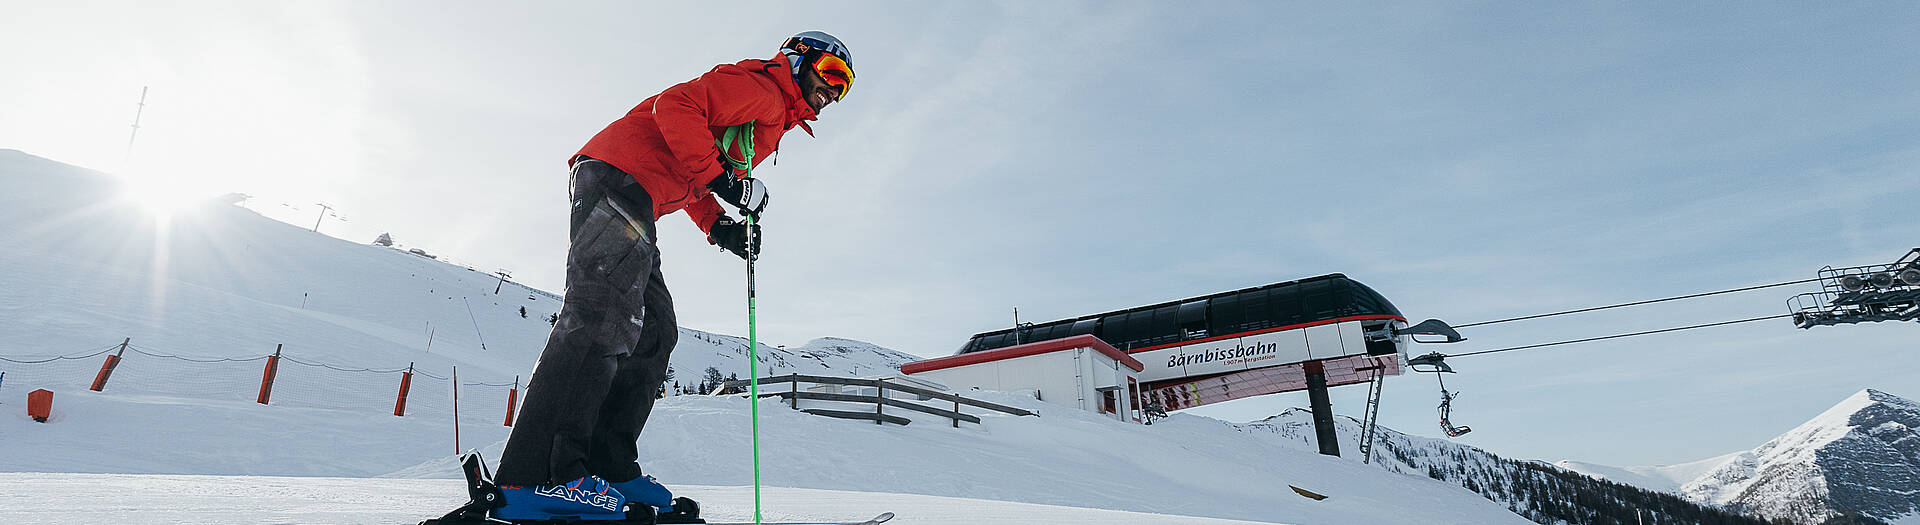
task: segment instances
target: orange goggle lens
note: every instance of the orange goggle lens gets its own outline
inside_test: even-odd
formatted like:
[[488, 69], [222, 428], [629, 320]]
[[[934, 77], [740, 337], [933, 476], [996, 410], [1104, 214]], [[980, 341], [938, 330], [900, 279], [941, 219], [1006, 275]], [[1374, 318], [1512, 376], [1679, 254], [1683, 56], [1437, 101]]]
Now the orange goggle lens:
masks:
[[854, 76], [851, 66], [837, 56], [823, 54], [813, 61], [813, 67], [828, 84], [839, 88], [840, 93], [836, 100], [843, 99], [850, 91]]

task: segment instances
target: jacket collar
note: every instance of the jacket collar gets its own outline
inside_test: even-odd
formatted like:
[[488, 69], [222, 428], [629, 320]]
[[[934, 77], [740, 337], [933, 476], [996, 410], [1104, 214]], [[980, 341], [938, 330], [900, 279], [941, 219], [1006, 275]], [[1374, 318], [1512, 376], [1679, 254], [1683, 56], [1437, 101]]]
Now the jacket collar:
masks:
[[766, 65], [761, 69], [774, 77], [774, 81], [780, 88], [788, 105], [787, 122], [783, 123], [783, 128], [790, 129], [797, 125], [811, 136], [815, 135], [806, 121], [817, 120], [817, 114], [813, 108], [806, 103], [795, 78], [791, 73], [793, 68], [791, 60], [786, 54], [778, 54], [773, 59], [765, 61]]

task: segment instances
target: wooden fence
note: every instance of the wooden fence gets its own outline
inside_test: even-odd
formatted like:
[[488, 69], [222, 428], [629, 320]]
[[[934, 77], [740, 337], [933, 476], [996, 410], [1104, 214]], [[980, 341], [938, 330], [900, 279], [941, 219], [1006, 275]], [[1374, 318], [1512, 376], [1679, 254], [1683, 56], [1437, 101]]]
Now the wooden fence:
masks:
[[[890, 382], [884, 379], [868, 379], [791, 374], [761, 379], [761, 397], [777, 397], [786, 399], [793, 408], [812, 414], [835, 418], [871, 420], [877, 424], [890, 423], [906, 425], [912, 421], [908, 418], [884, 413], [884, 407], [891, 407], [934, 415], [949, 419], [956, 429], [961, 421], [980, 424], [980, 417], [960, 412], [963, 405], [1019, 416], [1037, 416], [1037, 412], [959, 396], [913, 385]], [[870, 412], [798, 407], [800, 400], [859, 403], [874, 403], [874, 410]], [[802, 383], [821, 385], [871, 387], [876, 389], [873, 395], [832, 392], [819, 392], [800, 388]], [[723, 393], [742, 393], [749, 386], [747, 379], [725, 382]], [[888, 396], [889, 391], [911, 394], [925, 399], [909, 400]], [[788, 386], [784, 389], [769, 391], [766, 387], [784, 383]], [[945, 408], [946, 403], [951, 403], [952, 409]], [[936, 406], [931, 401], [945, 402]]]

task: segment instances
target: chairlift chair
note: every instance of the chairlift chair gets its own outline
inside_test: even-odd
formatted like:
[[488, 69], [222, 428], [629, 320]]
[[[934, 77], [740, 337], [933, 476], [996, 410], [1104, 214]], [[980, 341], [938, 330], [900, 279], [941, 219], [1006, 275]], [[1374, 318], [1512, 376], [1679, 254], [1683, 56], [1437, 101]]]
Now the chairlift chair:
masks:
[[1459, 392], [1451, 392], [1445, 388], [1442, 373], [1456, 373], [1444, 360], [1445, 356], [1436, 352], [1408, 359], [1408, 365], [1417, 372], [1434, 374], [1439, 384], [1441, 395], [1441, 400], [1438, 406], [1439, 422], [1444, 433], [1449, 437], [1458, 437], [1471, 432], [1471, 428], [1463, 425], [1455, 425], [1450, 421], [1451, 409], [1451, 401], [1458, 396]]

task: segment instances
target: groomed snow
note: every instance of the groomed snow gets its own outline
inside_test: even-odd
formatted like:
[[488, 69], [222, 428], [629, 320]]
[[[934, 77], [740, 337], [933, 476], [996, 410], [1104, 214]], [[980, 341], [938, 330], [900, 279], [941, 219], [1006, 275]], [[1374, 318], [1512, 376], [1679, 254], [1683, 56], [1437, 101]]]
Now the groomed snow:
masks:
[[[64, 474], [0, 474], [0, 485], [14, 488], [0, 492], [0, 523], [17, 524], [190, 523], [198, 525], [255, 525], [264, 523], [407, 524], [433, 517], [465, 502], [461, 481], [342, 478]], [[765, 521], [832, 520], [858, 521], [886, 511], [897, 513], [888, 525], [977, 525], [984, 523], [1071, 525], [1257, 525], [1269, 523], [907, 494], [780, 488], [763, 489]], [[706, 503], [705, 518], [715, 521], [751, 521], [753, 494], [749, 487], [683, 486], [682, 493]]]
[[[1529, 523], [1515, 514], [1458, 486], [1301, 450], [1289, 440], [1213, 419], [1181, 415], [1144, 427], [1011, 395], [976, 392], [971, 395], [1041, 411], [1043, 416], [987, 415], [982, 424], [959, 428], [922, 422], [903, 427], [810, 416], [767, 399], [761, 406], [764, 483], [787, 491], [805, 488], [859, 492], [834, 501], [888, 501], [905, 493], [1149, 513], [1117, 523], [1216, 523], [1192, 516], [1313, 524]], [[98, 523], [95, 518], [134, 518], [156, 509], [195, 523], [241, 522], [253, 512], [278, 508], [286, 517], [245, 522], [394, 522], [391, 518], [418, 519], [458, 504], [462, 496], [453, 455], [398, 442], [390, 454], [377, 445], [380, 436], [362, 433], [304, 435], [320, 418], [335, 417], [339, 426], [365, 416], [330, 415], [323, 409], [142, 399], [124, 400], [99, 395], [70, 405], [63, 418], [44, 425], [15, 417], [0, 418], [0, 433], [17, 437], [36, 465], [64, 464], [77, 471], [134, 460], [143, 470], [192, 469], [276, 473], [367, 467], [411, 453], [433, 459], [381, 478], [134, 476], [14, 473], [0, 476], [0, 522], [11, 516], [49, 523]], [[640, 445], [648, 471], [703, 502], [718, 515], [743, 508], [725, 498], [750, 484], [748, 403], [741, 397], [682, 396], [662, 400]], [[217, 430], [141, 433], [130, 428], [182, 415], [223, 422]], [[331, 445], [337, 452], [335, 465], [293, 463], [283, 458], [318, 455]], [[1064, 519], [1095, 520], [1117, 515], [1053, 509]], [[955, 512], [903, 523], [951, 523], [970, 514]], [[1318, 502], [1291, 493], [1289, 483], [1331, 496]], [[277, 457], [273, 447], [303, 448], [307, 452]], [[997, 503], [1011, 517], [1026, 506]], [[89, 509], [79, 513], [43, 514], [50, 509]], [[501, 441], [480, 448], [496, 458]], [[793, 518], [833, 517], [825, 514], [796, 514]], [[51, 442], [47, 436], [64, 436], [73, 442]], [[990, 523], [1028, 523], [1014, 517]], [[889, 506], [882, 510], [919, 509], [914, 506]], [[814, 508], [787, 506], [792, 513]], [[89, 498], [116, 498], [106, 504]]]

